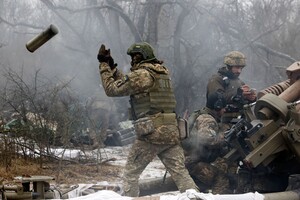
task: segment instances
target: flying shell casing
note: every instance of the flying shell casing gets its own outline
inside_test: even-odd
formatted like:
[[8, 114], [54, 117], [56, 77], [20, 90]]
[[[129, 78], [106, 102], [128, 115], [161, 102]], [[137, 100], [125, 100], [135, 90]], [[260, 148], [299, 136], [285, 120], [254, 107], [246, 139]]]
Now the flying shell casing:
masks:
[[40, 47], [54, 36], [58, 33], [58, 29], [55, 25], [51, 24], [47, 29], [36, 36], [26, 43], [26, 49], [32, 53], [37, 49]]

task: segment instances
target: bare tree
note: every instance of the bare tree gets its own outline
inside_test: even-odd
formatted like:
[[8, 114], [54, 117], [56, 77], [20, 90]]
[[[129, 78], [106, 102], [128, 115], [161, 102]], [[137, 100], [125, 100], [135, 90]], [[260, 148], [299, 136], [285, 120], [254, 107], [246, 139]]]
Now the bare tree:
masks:
[[[58, 118], [62, 113], [58, 111], [56, 105], [59, 101], [60, 93], [67, 88], [68, 83], [53, 85], [50, 80], [46, 81], [47, 79], [41, 75], [39, 69], [34, 76], [32, 82], [26, 82], [23, 77], [22, 73], [20, 74], [8, 68], [3, 75], [4, 79], [6, 79], [6, 86], [1, 90], [2, 92], [1, 96], [3, 104], [3, 112], [6, 111], [17, 117], [12, 120], [18, 123], [10, 123], [13, 125], [7, 129], [4, 129], [4, 131], [10, 132], [16, 135], [17, 137], [14, 141], [15, 144], [19, 146], [24, 153], [23, 155], [26, 159], [28, 149], [30, 151], [34, 151], [33, 154], [38, 154], [42, 163], [43, 155], [51, 155], [50, 146], [55, 142], [58, 125]], [[32, 140], [38, 148], [38, 153], [30, 146]], [[18, 140], [21, 136], [23, 140]]]
[[[123, 0], [78, 0], [71, 3], [67, 1], [44, 0], [36, 2], [34, 6], [28, 1], [17, 1], [14, 5], [11, 1], [5, 0], [0, 3], [0, 25], [2, 32], [0, 38], [0, 44], [5, 44], [0, 47], [0, 62], [5, 64], [12, 63], [13, 68], [19, 68], [24, 64], [27, 72], [36, 70], [36, 66], [40, 66], [50, 74], [56, 73], [62, 81], [71, 77], [75, 77], [71, 84], [81, 98], [86, 98], [83, 92], [93, 84], [100, 84], [98, 73], [96, 55], [100, 44], [104, 43], [112, 50], [112, 54], [115, 60], [123, 70], [130, 70], [129, 58], [126, 54], [127, 49], [133, 42], [146, 41], [154, 45], [158, 59], [163, 59], [170, 70], [175, 88], [178, 114], [182, 114], [186, 109], [190, 111], [201, 108], [205, 103], [206, 84], [209, 76], [223, 65], [222, 60], [225, 53], [234, 50], [240, 50], [247, 56], [247, 66], [242, 74], [242, 78], [251, 86], [260, 89], [285, 79], [285, 68], [297, 60], [300, 50], [298, 46], [299, 38], [299, 2], [294, 0], [283, 1], [279, 0], [252, 1], [230, 0], [218, 0], [214, 1], [202, 0], [154, 0], [133, 1]], [[25, 42], [51, 22], [59, 26], [59, 34], [36, 53], [29, 56], [27, 52], [23, 50]], [[119, 115], [125, 115], [123, 109]], [[40, 8], [32, 12], [34, 7]], [[17, 8], [23, 12], [16, 12]]]

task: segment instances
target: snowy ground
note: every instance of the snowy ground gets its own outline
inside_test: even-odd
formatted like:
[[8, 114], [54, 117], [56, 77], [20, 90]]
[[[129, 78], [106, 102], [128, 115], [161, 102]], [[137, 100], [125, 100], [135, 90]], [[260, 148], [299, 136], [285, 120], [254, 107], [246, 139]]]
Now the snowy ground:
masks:
[[[145, 197], [143, 200], [149, 199], [170, 200], [186, 200], [194, 198], [196, 199], [211, 200], [264, 200], [264, 195], [257, 193], [250, 193], [238, 195], [216, 195], [200, 193], [191, 190], [181, 194], [178, 192], [172, 192], [157, 194]], [[111, 200], [130, 200], [135, 198], [121, 196], [120, 194], [111, 190], [103, 190], [95, 192], [91, 192], [90, 194], [83, 196], [82, 195], [84, 191], [89, 189], [93, 184], [80, 183], [78, 188], [68, 193], [68, 198], [74, 200], [88, 199]], [[101, 161], [107, 159], [107, 160], [111, 159], [110, 164], [121, 166], [125, 165], [128, 152], [130, 148], [130, 144], [126, 146], [119, 147], [107, 147], [103, 149], [85, 152], [89, 156], [97, 158], [101, 157]], [[142, 180], [154, 178], [163, 177], [165, 173], [165, 168], [159, 159], [155, 158], [147, 167], [140, 177]], [[83, 153], [79, 150], [66, 150], [64, 154], [64, 158], [77, 158], [78, 156], [82, 156]], [[106, 185], [108, 186], [113, 185], [117, 185], [122, 187], [121, 180], [113, 183], [105, 182], [99, 182], [98, 185]], [[62, 149], [54, 149], [56, 155], [61, 156]]]
[[[126, 160], [130, 148], [130, 144], [126, 146], [109, 146], [102, 149], [90, 151], [86, 151], [85, 154], [92, 157], [97, 158], [97, 156], [103, 160], [107, 160], [112, 159], [114, 160], [109, 161], [110, 164], [120, 166], [125, 166]], [[147, 167], [140, 177], [142, 179], [152, 178], [163, 177], [165, 173], [165, 168], [161, 162], [158, 158], [155, 158]], [[79, 150], [66, 150], [64, 153], [64, 158], [68, 159], [69, 158], [78, 158], [78, 156], [83, 156], [83, 152]], [[61, 156], [62, 149], [56, 149], [54, 150], [53, 150], [57, 156]]]

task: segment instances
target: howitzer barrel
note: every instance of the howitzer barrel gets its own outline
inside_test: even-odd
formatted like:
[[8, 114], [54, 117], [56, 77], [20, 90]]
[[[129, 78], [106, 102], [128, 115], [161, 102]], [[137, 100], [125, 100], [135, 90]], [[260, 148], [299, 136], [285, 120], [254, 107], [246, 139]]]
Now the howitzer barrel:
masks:
[[[278, 97], [286, 102], [292, 102], [297, 100], [300, 99], [300, 79], [295, 82], [278, 96]], [[274, 115], [274, 110], [271, 109], [267, 107], [264, 107], [260, 109], [256, 114], [259, 119], [271, 119]], [[279, 114], [284, 116], [287, 113], [283, 113], [287, 111], [288, 110], [286, 110], [279, 108]], [[281, 103], [277, 105], [279, 105], [286, 106], [282, 103]], [[259, 101], [258, 99], [258, 103], [259, 105]], [[297, 108], [299, 108], [298, 106]]]
[[26, 49], [32, 53], [37, 49], [40, 47], [54, 36], [58, 33], [58, 28], [52, 24], [46, 29], [46, 30], [42, 32], [32, 39], [26, 43]]
[[278, 83], [267, 88], [259, 92], [257, 96], [258, 99], [262, 97], [264, 95], [268, 93], [270, 93], [274, 94], [278, 96], [279, 95], [289, 87], [290, 87], [291, 83], [290, 85], [290, 80], [285, 80], [285, 81]]
[[286, 101], [287, 102], [292, 102], [298, 100], [300, 97], [300, 79], [299, 79], [279, 95], [279, 97]]

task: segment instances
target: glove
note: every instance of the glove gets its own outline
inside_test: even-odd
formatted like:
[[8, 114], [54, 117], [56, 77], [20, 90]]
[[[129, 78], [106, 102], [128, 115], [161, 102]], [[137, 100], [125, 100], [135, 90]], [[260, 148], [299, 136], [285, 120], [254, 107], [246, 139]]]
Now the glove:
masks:
[[237, 91], [236, 95], [235, 95], [230, 99], [234, 102], [237, 103], [241, 103], [243, 100], [243, 89], [242, 88], [238, 88]]
[[114, 63], [114, 59], [111, 57], [110, 53], [110, 49], [106, 49], [104, 44], [102, 44], [100, 48], [98, 53], [97, 58], [99, 62], [104, 62], [108, 63], [109, 67], [110, 65], [111, 70], [115, 69], [117, 67], [117, 63]]

